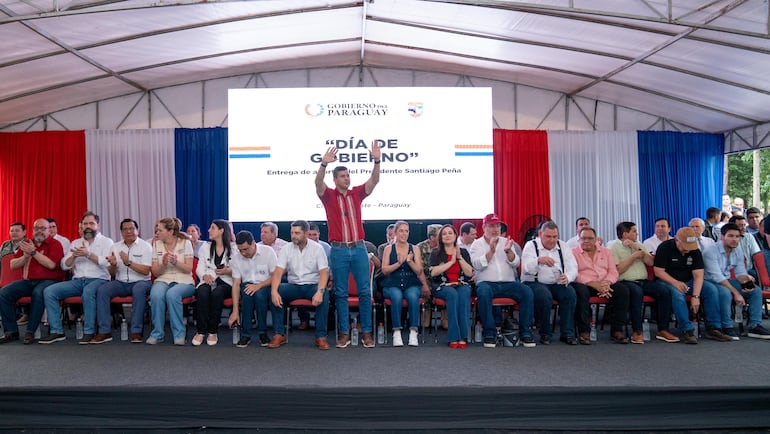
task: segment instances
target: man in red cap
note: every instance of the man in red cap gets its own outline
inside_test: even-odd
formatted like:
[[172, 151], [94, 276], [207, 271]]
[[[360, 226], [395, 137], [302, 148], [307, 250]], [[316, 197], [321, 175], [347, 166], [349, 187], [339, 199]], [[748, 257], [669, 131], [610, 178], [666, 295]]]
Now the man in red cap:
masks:
[[520, 339], [524, 347], [532, 347], [536, 345], [532, 335], [532, 327], [534, 307], [533, 293], [528, 287], [516, 281], [516, 271], [521, 259], [513, 249], [514, 243], [513, 239], [500, 237], [500, 218], [495, 214], [487, 214], [483, 220], [484, 236], [474, 241], [470, 250], [472, 264], [476, 272], [477, 291], [477, 305], [483, 328], [483, 346], [492, 348], [496, 346], [496, 326], [492, 306], [492, 299], [499, 297], [513, 298], [519, 305]]

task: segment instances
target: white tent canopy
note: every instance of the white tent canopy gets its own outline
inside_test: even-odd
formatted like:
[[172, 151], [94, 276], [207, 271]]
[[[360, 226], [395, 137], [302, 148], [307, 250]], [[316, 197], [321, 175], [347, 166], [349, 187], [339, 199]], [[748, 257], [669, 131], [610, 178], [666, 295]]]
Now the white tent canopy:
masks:
[[0, 0], [0, 129], [40, 116], [97, 101], [184, 84], [241, 75], [312, 68], [374, 68], [389, 68], [473, 76], [561, 93], [569, 98], [601, 101], [659, 117], [693, 131], [734, 132], [738, 145], [765, 146], [770, 115], [770, 45], [767, 0], [647, 0], [435, 1], [393, 0], [359, 1], [332, 0], [226, 1], [73, 0]]

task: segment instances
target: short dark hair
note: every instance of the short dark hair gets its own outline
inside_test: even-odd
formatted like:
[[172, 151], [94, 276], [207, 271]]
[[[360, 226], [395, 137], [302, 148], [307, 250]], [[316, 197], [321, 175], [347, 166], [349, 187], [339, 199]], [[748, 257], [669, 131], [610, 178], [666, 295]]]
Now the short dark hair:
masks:
[[460, 234], [462, 235], [469, 234], [471, 229], [475, 229], [477, 227], [471, 222], [466, 222], [461, 225], [460, 230]]
[[307, 232], [309, 229], [309, 225], [307, 221], [303, 220], [295, 220], [295, 221], [291, 223], [291, 227], [296, 227], [300, 228], [303, 232]]
[[8, 227], [19, 226], [24, 230], [26, 231], [26, 227], [23, 223], [19, 222], [15, 222], [9, 225], [11, 226]]
[[254, 237], [252, 233], [250, 231], [246, 230], [242, 230], [237, 233], [236, 237], [236, 241], [235, 241], [237, 245], [246, 244], [252, 244], [254, 241]]
[[344, 166], [338, 166], [333, 169], [333, 178], [337, 178], [339, 172], [346, 171], [348, 171], [348, 168]]
[[100, 219], [98, 215], [91, 211], [86, 211], [82, 216], [80, 221], [81, 223], [85, 220], [84, 219], [90, 216], [94, 218], [97, 224], [101, 223], [100, 222]]
[[760, 214], [761, 216], [761, 211], [756, 207], [751, 207], [746, 210], [746, 216], [750, 216], [752, 214]]
[[589, 221], [589, 225], [590, 223], [590, 219], [586, 217], [580, 217], [575, 220], [575, 225], [577, 228], [577, 226], [581, 220], [585, 220]]
[[134, 220], [130, 218], [124, 218], [120, 223], [120, 230], [124, 229], [122, 227], [124, 223], [129, 223], [129, 222], [133, 223], [136, 229], [137, 229], [138, 231], [139, 227], [138, 223]]
[[707, 209], [706, 214], [707, 219], [711, 219], [715, 217], [719, 217], [721, 212], [722, 211], [718, 208], [714, 207], [711, 207]]
[[502, 222], [500, 222], [500, 232], [503, 233], [507, 233], [508, 229], [508, 227], [506, 223]]
[[48, 218], [44, 218], [50, 223], [57, 223], [55, 219], [50, 217], [46, 217]]
[[586, 231], [590, 231], [593, 232], [594, 236], [596, 237], [597, 234], [596, 233], [595, 229], [589, 226], [590, 227], [585, 227], [581, 229], [579, 235], [583, 235], [581, 234]]
[[721, 228], [721, 233], [724, 237], [729, 230], [734, 230], [740, 232], [740, 228], [734, 223], [725, 223]]
[[654, 223], [656, 224], [661, 221], [665, 221], [668, 226], [671, 227], [670, 220], [669, 222], [668, 218], [662, 217], [660, 217], [656, 219]]
[[314, 230], [320, 232], [320, 226], [315, 222], [309, 222], [308, 225], [308, 230]]
[[728, 222], [728, 223], [732, 223], [734, 224], [739, 220], [746, 220], [745, 216], [741, 215], [735, 215], [731, 217], [730, 218]]
[[616, 227], [617, 237], [619, 239], [621, 239], [623, 234], [630, 232], [632, 228], [636, 226], [636, 224], [632, 222], [628, 221], [624, 221], [619, 223], [618, 223]]

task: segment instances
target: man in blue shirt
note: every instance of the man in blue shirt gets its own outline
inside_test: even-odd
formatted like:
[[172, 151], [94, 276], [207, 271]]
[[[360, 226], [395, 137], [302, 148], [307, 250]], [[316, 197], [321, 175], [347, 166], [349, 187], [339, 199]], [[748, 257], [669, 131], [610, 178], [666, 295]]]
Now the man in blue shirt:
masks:
[[770, 339], [770, 332], [762, 326], [762, 297], [761, 290], [755, 286], [753, 277], [749, 275], [744, 264], [744, 256], [742, 251], [739, 247], [741, 232], [737, 224], [729, 223], [721, 227], [722, 240], [706, 249], [704, 253], [705, 277], [717, 286], [719, 294], [719, 306], [722, 325], [722, 332], [734, 340], [739, 340], [739, 336], [734, 329], [731, 314], [731, 305], [734, 300], [737, 309], [743, 309], [748, 303], [748, 336], [753, 338]]

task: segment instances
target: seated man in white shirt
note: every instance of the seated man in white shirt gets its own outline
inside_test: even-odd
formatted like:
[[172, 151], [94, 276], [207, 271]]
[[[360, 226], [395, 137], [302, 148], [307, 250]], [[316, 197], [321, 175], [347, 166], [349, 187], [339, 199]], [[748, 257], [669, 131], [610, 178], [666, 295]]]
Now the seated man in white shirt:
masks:
[[533, 296], [531, 289], [516, 281], [516, 275], [515, 270], [520, 262], [520, 258], [513, 249], [514, 241], [510, 239], [500, 237], [500, 218], [495, 214], [489, 214], [483, 219], [484, 236], [473, 242], [470, 252], [472, 265], [476, 273], [477, 291], [477, 306], [483, 329], [483, 346], [489, 348], [494, 348], [496, 344], [496, 325], [492, 305], [492, 300], [497, 297], [513, 298], [519, 305], [520, 335], [522, 344], [526, 347], [536, 347], [532, 333], [533, 311], [534, 311]]
[[128, 218], [121, 221], [120, 225], [122, 240], [112, 246], [112, 254], [106, 258], [109, 264], [108, 270], [115, 279], [100, 286], [97, 291], [97, 333], [89, 343], [94, 344], [101, 344], [112, 340], [111, 322], [112, 318], [110, 313], [111, 299], [117, 296], [132, 296], [132, 312], [130, 336], [131, 343], [143, 343], [143, 321], [147, 303], [146, 299], [151, 287], [150, 270], [153, 254], [152, 246], [140, 238], [138, 224], [135, 220]]
[[546, 345], [550, 344], [553, 331], [550, 318], [554, 298], [559, 304], [560, 328], [560, 340], [569, 345], [578, 345], [578, 340], [575, 334], [575, 327], [574, 318], [576, 310], [577, 296], [575, 291], [570, 285], [577, 277], [577, 263], [571, 251], [563, 241], [559, 240], [558, 226], [552, 220], [542, 223], [537, 238], [526, 243], [522, 255], [522, 280], [524, 284], [531, 288], [534, 294], [536, 314], [540, 321], [540, 342]]
[[[317, 243], [307, 238], [309, 224], [303, 220], [296, 220], [291, 225], [291, 238], [292, 242], [281, 249], [276, 267], [272, 277], [271, 309], [275, 332], [274, 336], [267, 348], [278, 348], [287, 342], [283, 320], [285, 312], [285, 304], [297, 299], [308, 299], [316, 309], [316, 334], [315, 345], [322, 350], [328, 350], [329, 346], [327, 338], [327, 322], [329, 302], [329, 295], [326, 287], [329, 276], [328, 262], [323, 248]], [[281, 278], [284, 273], [288, 273], [288, 283], [281, 283]]]
[[670, 232], [670, 221], [666, 218], [658, 218], [655, 222], [655, 233], [650, 237], [644, 240], [643, 245], [648, 252], [654, 255], [661, 243], [670, 239], [671, 239]]
[[579, 235], [582, 229], [587, 227], [591, 227], [590, 220], [586, 217], [580, 217], [575, 221], [576, 232], [575, 236], [566, 241], [567, 249], [571, 250], [580, 245]]
[[[267, 336], [267, 323], [266, 319], [271, 289], [271, 277], [276, 268], [277, 257], [270, 247], [256, 243], [252, 233], [248, 231], [241, 231], [236, 236], [236, 243], [239, 253], [231, 258], [231, 265], [233, 281], [232, 290], [233, 309], [229, 319], [229, 326], [232, 327], [239, 323], [242, 327], [240, 340], [235, 345], [240, 348], [247, 347], [251, 340], [252, 319], [255, 308], [257, 312], [257, 322], [260, 346], [267, 346], [270, 342]], [[274, 316], [274, 321], [282, 322], [282, 317], [276, 320]], [[242, 303], [238, 302], [242, 299]]]

